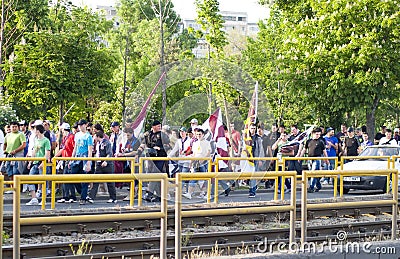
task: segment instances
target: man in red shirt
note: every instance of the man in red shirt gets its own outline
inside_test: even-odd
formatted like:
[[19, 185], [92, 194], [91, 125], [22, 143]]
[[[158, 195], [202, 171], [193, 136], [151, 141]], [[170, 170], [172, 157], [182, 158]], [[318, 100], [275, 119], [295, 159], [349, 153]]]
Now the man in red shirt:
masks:
[[[71, 157], [75, 146], [74, 135], [70, 130], [70, 125], [67, 123], [63, 123], [60, 127], [62, 131], [63, 136], [61, 146], [60, 144], [60, 149], [54, 157]], [[63, 198], [57, 201], [59, 203], [70, 202], [68, 203], [76, 202], [75, 189], [75, 184], [71, 183], [62, 184], [62, 188]], [[66, 161], [59, 161], [57, 168], [63, 171], [64, 174], [69, 174], [70, 170], [65, 162]]]

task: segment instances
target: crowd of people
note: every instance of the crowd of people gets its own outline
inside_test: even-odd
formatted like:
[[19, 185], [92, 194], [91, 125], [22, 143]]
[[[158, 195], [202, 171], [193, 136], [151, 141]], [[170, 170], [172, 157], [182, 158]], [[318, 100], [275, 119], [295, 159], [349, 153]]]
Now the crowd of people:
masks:
[[[354, 129], [343, 124], [337, 135], [332, 127], [314, 127], [311, 136], [296, 142], [301, 132], [296, 124], [290, 125], [290, 132], [282, 125], [273, 124], [269, 130], [262, 124], [249, 124], [242, 133], [236, 129], [232, 122], [228, 129], [225, 125], [225, 140], [230, 152], [220, 153], [212, 137], [206, 128], [200, 125], [196, 119], [190, 120], [190, 126], [173, 129], [167, 125], [162, 126], [160, 121], [155, 120], [151, 125], [151, 129], [136, 137], [131, 126], [132, 122], [128, 119], [122, 130], [119, 122], [111, 123], [109, 136], [100, 123], [94, 124], [82, 119], [71, 126], [67, 123], [62, 123], [57, 133], [50, 130], [51, 124], [49, 120], [42, 120], [13, 122], [5, 127], [5, 136], [0, 130], [0, 142], [3, 146], [0, 150], [1, 157], [36, 157], [45, 158], [48, 163], [52, 162], [53, 157], [100, 157], [93, 162], [87, 160], [59, 161], [56, 168], [58, 174], [79, 174], [130, 173], [133, 169], [129, 161], [104, 161], [101, 157], [131, 157], [137, 162], [139, 157], [170, 157], [165, 160], [146, 161], [145, 168], [147, 173], [161, 172], [173, 177], [178, 172], [208, 172], [209, 161], [219, 157], [240, 157], [247, 158], [240, 161], [223, 161], [218, 164], [218, 171], [232, 172], [264, 171], [275, 170], [275, 163], [268, 160], [252, 160], [248, 158], [257, 157], [302, 157], [306, 154], [310, 157], [321, 157], [321, 160], [309, 160], [309, 170], [327, 169], [331, 170], [335, 167], [332, 157], [343, 156], [356, 156], [366, 147], [374, 144], [385, 145], [397, 145], [400, 137], [398, 127], [393, 132], [383, 126], [373, 141], [369, 140], [365, 127]], [[109, 183], [104, 184], [94, 183], [66, 183], [59, 187], [63, 197], [56, 202], [63, 203], [71, 203], [78, 202], [76, 192], [80, 195], [78, 204], [94, 203], [100, 186], [109, 193], [108, 203], [117, 203], [117, 189], [123, 187], [122, 183]], [[41, 161], [22, 162], [8, 161], [2, 163], [0, 171], [12, 180], [14, 175], [21, 174], [37, 175], [51, 172], [51, 166], [44, 167]], [[249, 180], [247, 181], [218, 181], [223, 189], [222, 195], [228, 196], [237, 185], [246, 185], [249, 189], [249, 198], [254, 198], [261, 181]], [[185, 183], [183, 196], [190, 200], [193, 196], [206, 199], [207, 181], [196, 181], [192, 180]], [[32, 198], [26, 205], [38, 205], [43, 192], [49, 195], [50, 190], [43, 190], [41, 185], [28, 184], [23, 186], [23, 192], [28, 192]], [[144, 199], [153, 202], [160, 201], [161, 189], [160, 182], [149, 182]], [[301, 174], [303, 166], [299, 160], [290, 160], [284, 165], [287, 170], [294, 170]], [[315, 178], [310, 181], [308, 192], [318, 192], [322, 187], [320, 178]], [[175, 157], [196, 157], [200, 160], [186, 160], [168, 161]], [[285, 178], [285, 192], [290, 192], [291, 182]], [[271, 188], [275, 183], [269, 180], [264, 182], [265, 188]], [[330, 179], [323, 179], [322, 184], [328, 184]], [[277, 182], [281, 191], [281, 178]], [[123, 200], [129, 200], [128, 196]]]

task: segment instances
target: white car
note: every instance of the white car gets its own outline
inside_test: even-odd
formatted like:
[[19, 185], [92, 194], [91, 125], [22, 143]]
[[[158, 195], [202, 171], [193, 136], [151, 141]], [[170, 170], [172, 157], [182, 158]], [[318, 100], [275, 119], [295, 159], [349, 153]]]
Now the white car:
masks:
[[[400, 154], [400, 146], [380, 145], [376, 145], [367, 147], [358, 155], [361, 157], [372, 156], [377, 158], [360, 159], [356, 159], [343, 165], [343, 170], [377, 170], [388, 169], [388, 158], [378, 158], [384, 156], [396, 156]], [[349, 193], [350, 189], [361, 190], [381, 190], [386, 193], [387, 189], [387, 176], [354, 176], [350, 177], [348, 176], [343, 178], [343, 193]], [[399, 170], [400, 166], [399, 159], [397, 159], [395, 164], [395, 168]]]

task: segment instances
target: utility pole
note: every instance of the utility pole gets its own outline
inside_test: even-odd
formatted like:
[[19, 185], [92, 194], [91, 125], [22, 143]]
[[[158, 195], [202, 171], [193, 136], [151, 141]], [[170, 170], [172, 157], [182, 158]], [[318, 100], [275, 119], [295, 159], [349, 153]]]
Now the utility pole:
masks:
[[3, 62], [3, 53], [4, 35], [5, 22], [4, 13], [5, 13], [4, 6], [4, 0], [2, 0], [1, 3], [1, 19], [0, 38], [0, 81], [1, 79], [0, 91], [1, 95], [3, 92], [4, 78], [2, 66]]
[[124, 61], [124, 65], [123, 84], [123, 91], [122, 110], [122, 127], [126, 126], [125, 125], [126, 115], [126, 103], [127, 85], [127, 79], [126, 81], [127, 73], [127, 65], [129, 50], [129, 46], [128, 48], [129, 42], [129, 29], [126, 36], [126, 44]]
[[[164, 23], [164, 16], [162, 2], [163, 1], [159, 0], [159, 13], [160, 33], [160, 59], [161, 73], [162, 75], [165, 71], [165, 59], [164, 40], [164, 27], [163, 29]], [[162, 78], [162, 124], [166, 124], [166, 111], [167, 105], [166, 86], [166, 76]]]

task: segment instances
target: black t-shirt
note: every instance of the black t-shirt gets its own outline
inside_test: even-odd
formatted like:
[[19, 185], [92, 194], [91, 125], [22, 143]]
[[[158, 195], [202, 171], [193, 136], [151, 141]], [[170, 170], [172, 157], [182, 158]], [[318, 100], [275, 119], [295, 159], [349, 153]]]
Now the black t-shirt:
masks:
[[378, 132], [375, 136], [375, 140], [379, 140], [384, 137], [385, 137], [385, 134], [384, 134], [380, 132]]
[[354, 138], [346, 137], [345, 140], [345, 144], [347, 151], [347, 156], [356, 156], [358, 155], [357, 151], [359, 146], [359, 142]]
[[168, 145], [170, 142], [169, 137], [165, 133], [160, 131], [158, 132], [148, 131], [150, 132], [145, 133], [144, 140], [145, 143], [148, 148], [152, 148], [153, 150], [155, 146], [156, 146], [160, 148], [160, 150], [156, 150], [156, 156], [159, 157], [167, 157], [167, 154], [165, 148], [169, 146]]
[[323, 152], [325, 149], [325, 143], [320, 139], [311, 139], [307, 140], [305, 148], [308, 149], [308, 156], [311, 157], [319, 157], [323, 156]]

